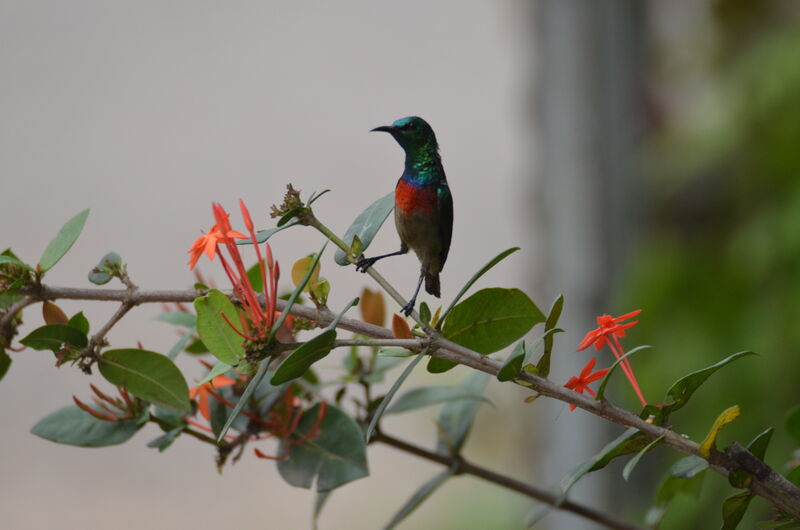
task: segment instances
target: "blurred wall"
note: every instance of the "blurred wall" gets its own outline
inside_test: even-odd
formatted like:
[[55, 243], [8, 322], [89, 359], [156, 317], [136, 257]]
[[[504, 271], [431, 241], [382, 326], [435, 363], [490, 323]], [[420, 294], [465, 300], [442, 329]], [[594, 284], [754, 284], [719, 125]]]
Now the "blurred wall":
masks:
[[[132, 280], [143, 288], [188, 288], [194, 281], [185, 265], [187, 247], [212, 221], [210, 203], [216, 200], [233, 209], [238, 198], [245, 198], [260, 227], [272, 226], [267, 206], [279, 200], [288, 181], [306, 193], [332, 187], [316, 211], [340, 232], [367, 203], [391, 189], [401, 170], [402, 152], [389, 138], [366, 131], [411, 113], [426, 117], [437, 131], [455, 202], [456, 221], [450, 258], [442, 280], [445, 300], [491, 255], [526, 240], [530, 226], [523, 213], [530, 207], [518, 192], [532, 162], [528, 107], [531, 13], [520, 1], [376, 2], [40, 1], [2, 0], [0, 4], [0, 246], [10, 246], [24, 259], [33, 262], [64, 221], [86, 206], [93, 209], [85, 231], [71, 253], [48, 275], [47, 283], [87, 287], [86, 273], [109, 249], [119, 252], [128, 263]], [[313, 494], [284, 485], [273, 465], [247, 457], [218, 476], [211, 450], [185, 438], [163, 455], [144, 446], [159, 433], [150, 427], [123, 446], [97, 450], [58, 446], [27, 433], [32, 423], [76, 396], [86, 397], [91, 379], [66, 366], [57, 371], [49, 353], [20, 352], [0, 387], [0, 423], [4, 426], [0, 463], [0, 503], [4, 528], [217, 528], [234, 523], [239, 528], [261, 528], [270, 520], [285, 528], [307, 528]], [[372, 476], [336, 492], [323, 513], [322, 528], [378, 528], [437, 467], [382, 448], [370, 449]], [[407, 523], [410, 528], [486, 528], [488, 522], [513, 529], [530, 506], [526, 500], [466, 477], [447, 485]], [[514, 405], [527, 416], [519, 390], [491, 388], [499, 409], [481, 413], [476, 436], [466, 453], [485, 466], [529, 480], [531, 465], [516, 458], [529, 443], [528, 428], [502, 407]], [[168, 325], [151, 321], [160, 308], [141, 306], [110, 334], [113, 344], [165, 351], [177, 337]], [[522, 252], [490, 273], [482, 285], [523, 285], [538, 250], [525, 244]], [[300, 230], [274, 238], [273, 247], [285, 270], [296, 259], [320, 247], [318, 235]], [[322, 271], [333, 283], [332, 308], [352, 298], [368, 280], [335, 266], [328, 255]], [[386, 428], [399, 436], [430, 444], [436, 435], [428, 419], [391, 418]], [[411, 256], [382, 263], [380, 270], [406, 293], [413, 288], [418, 266]], [[115, 309], [109, 304], [63, 303], [68, 314], [84, 308], [96, 330]], [[388, 226], [375, 243], [375, 252], [395, 250], [398, 238]], [[35, 307], [26, 312], [24, 332], [42, 323]], [[194, 360], [181, 361], [190, 378], [202, 372]], [[215, 264], [202, 264], [203, 272], [223, 282]]]

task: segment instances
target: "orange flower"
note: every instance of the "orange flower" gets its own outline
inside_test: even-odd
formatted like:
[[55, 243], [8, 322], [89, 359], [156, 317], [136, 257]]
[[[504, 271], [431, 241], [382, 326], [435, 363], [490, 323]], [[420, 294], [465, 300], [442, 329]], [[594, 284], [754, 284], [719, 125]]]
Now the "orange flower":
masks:
[[219, 375], [208, 382], [193, 388], [189, 392], [190, 399], [197, 399], [198, 409], [202, 415], [206, 420], [210, 421], [210, 414], [208, 400], [213, 388], [219, 388], [236, 384], [237, 381], [224, 375]]
[[243, 239], [247, 237], [237, 231], [230, 229], [229, 224], [226, 230], [220, 229], [220, 224], [215, 224], [208, 233], [198, 237], [187, 252], [190, 254], [189, 265], [192, 271], [200, 257], [205, 253], [211, 261], [213, 260], [219, 243], [224, 243], [234, 238]]
[[[638, 320], [622, 324], [623, 321], [636, 316], [643, 310], [639, 309], [617, 317], [605, 314], [597, 317], [597, 322], [599, 327], [587, 333], [576, 351], [581, 351], [593, 345], [597, 351], [607, 344], [616, 358], [621, 359], [624, 355], [624, 351], [618, 338], [625, 337], [626, 330], [638, 324]], [[647, 405], [628, 359], [623, 359], [620, 365], [643, 406]]]
[[[585, 391], [591, 395], [596, 396], [595, 392], [587, 385], [593, 382], [603, 378], [609, 370], [608, 368], [602, 369], [592, 373], [594, 367], [596, 362], [596, 358], [592, 358], [587, 363], [577, 377], [572, 376], [564, 386], [581, 394]], [[570, 404], [570, 410], [574, 410], [577, 405]]]
[[[276, 320], [277, 288], [280, 271], [279, 263], [274, 261], [269, 245], [265, 243], [265, 257], [258, 244], [251, 217], [244, 203], [240, 199], [240, 208], [249, 236], [245, 236], [231, 228], [228, 214], [219, 203], [211, 204], [216, 223], [209, 233], [197, 239], [189, 250], [191, 257], [189, 263], [192, 268], [203, 252], [213, 259], [215, 254], [219, 255], [221, 264], [247, 317], [241, 321], [244, 332], [240, 331], [232, 322], [226, 322], [245, 339], [255, 342], [265, 340], [271, 336], [272, 326]], [[261, 288], [265, 301], [263, 307], [259, 301], [259, 297], [250, 282], [239, 248], [234, 239], [249, 239], [255, 249], [261, 274], [262, 283]]]
[[608, 315], [597, 316], [598, 328], [587, 333], [580, 345], [577, 351], [581, 351], [594, 344], [596, 350], [601, 350], [608, 340], [610, 334], [613, 337], [625, 337], [625, 330], [636, 325], [639, 321], [622, 324], [619, 322], [638, 315], [643, 310], [639, 309], [618, 317], [612, 317]]

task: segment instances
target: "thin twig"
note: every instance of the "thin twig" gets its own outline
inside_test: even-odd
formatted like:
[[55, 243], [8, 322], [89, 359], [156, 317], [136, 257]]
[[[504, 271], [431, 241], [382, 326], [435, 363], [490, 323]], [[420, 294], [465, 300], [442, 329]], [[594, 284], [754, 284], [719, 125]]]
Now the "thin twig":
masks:
[[92, 336], [83, 352], [84, 356], [93, 358], [97, 358], [96, 348], [102, 345], [106, 335], [116, 323], [120, 321], [136, 304], [126, 299], [107, 322]]
[[[182, 434], [186, 434], [199, 440], [217, 447], [218, 445], [215, 439], [195, 430], [185, 427], [181, 432]], [[158, 425], [163, 429], [170, 430], [176, 427], [168, 422], [152, 415], [151, 414], [148, 420]]]
[[377, 431], [372, 438], [372, 442], [380, 442], [395, 448], [448, 467], [455, 465], [458, 473], [469, 474], [483, 479], [554, 507], [554, 508], [573, 513], [603, 525], [609, 528], [627, 530], [641, 530], [642, 527], [617, 519], [610, 515], [572, 501], [566, 500], [562, 502], [559, 497], [550, 492], [524, 483], [515, 479], [475, 465], [464, 460], [436, 453]]
[[14, 304], [8, 308], [0, 320], [0, 337], [4, 337], [9, 345], [13, 337], [5, 335], [13, 335], [13, 328], [11, 324], [18, 313], [28, 306], [40, 301], [40, 298], [33, 296], [28, 296]]

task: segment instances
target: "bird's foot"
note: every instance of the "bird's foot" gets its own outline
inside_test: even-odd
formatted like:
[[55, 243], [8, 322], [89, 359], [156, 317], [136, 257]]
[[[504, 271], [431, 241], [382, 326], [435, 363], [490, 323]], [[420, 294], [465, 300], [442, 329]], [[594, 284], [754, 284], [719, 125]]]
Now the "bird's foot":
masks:
[[410, 316], [414, 309], [415, 304], [415, 300], [410, 300], [402, 309], [401, 307], [400, 313], [404, 314], [407, 318]]
[[365, 274], [369, 268], [379, 259], [375, 258], [361, 258], [356, 264], [356, 270]]

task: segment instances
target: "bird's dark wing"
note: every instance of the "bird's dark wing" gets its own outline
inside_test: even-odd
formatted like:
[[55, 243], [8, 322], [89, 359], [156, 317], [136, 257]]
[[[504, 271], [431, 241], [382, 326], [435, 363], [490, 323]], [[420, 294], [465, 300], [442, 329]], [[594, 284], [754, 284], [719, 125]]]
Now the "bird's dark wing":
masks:
[[440, 263], [443, 268], [448, 255], [452, 237], [453, 219], [453, 202], [451, 193], [448, 185], [446, 181], [442, 180], [437, 190], [438, 200], [439, 230], [439, 235], [441, 243]]

